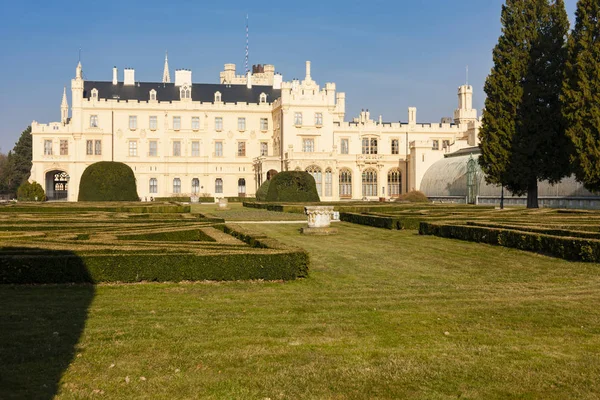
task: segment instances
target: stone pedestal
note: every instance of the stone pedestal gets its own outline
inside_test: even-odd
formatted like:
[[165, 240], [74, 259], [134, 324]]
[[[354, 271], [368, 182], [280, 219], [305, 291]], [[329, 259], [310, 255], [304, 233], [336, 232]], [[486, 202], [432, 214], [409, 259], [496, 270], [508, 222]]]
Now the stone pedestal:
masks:
[[219, 209], [228, 209], [228, 200], [226, 198], [222, 198], [218, 200]]
[[305, 213], [308, 217], [308, 227], [301, 230], [303, 234], [326, 235], [338, 233], [336, 229], [330, 227], [331, 220], [334, 212], [333, 210], [333, 206], [305, 206]]
[[193, 203], [199, 203], [199, 197], [197, 196], [191, 196], [190, 198], [190, 202]]

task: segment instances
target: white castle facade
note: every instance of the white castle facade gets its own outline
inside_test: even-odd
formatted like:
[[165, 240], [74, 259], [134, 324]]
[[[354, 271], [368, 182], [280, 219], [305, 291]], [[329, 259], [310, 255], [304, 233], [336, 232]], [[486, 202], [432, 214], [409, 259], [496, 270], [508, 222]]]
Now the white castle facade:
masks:
[[277, 172], [289, 170], [304, 170], [314, 175], [322, 201], [392, 198], [412, 190], [418, 190], [425, 171], [446, 153], [477, 145], [481, 122], [472, 106], [472, 86], [464, 85], [458, 89], [459, 103], [453, 119], [443, 119], [441, 123], [417, 123], [416, 108], [408, 108], [408, 122], [383, 122], [381, 116], [375, 121], [366, 110], [349, 122], [345, 120], [345, 94], [337, 91], [334, 82], [321, 87], [311, 77], [311, 63], [307, 62], [305, 80], [284, 81], [273, 65], [256, 65], [245, 75], [236, 75], [234, 64], [226, 64], [218, 84], [193, 84], [191, 70], [176, 70], [174, 83], [171, 79], [166, 58], [161, 82], [137, 82], [134, 69], [125, 69], [122, 82], [115, 67], [112, 81], [84, 81], [80, 63], [71, 84], [72, 103], [69, 111], [65, 88], [61, 106], [61, 121], [47, 124], [32, 122], [33, 162], [30, 179], [41, 183], [49, 199], [77, 201], [81, 175], [87, 166], [100, 161], [118, 161], [129, 165], [135, 174], [138, 194], [144, 200], [160, 197], [252, 197], [261, 183]]

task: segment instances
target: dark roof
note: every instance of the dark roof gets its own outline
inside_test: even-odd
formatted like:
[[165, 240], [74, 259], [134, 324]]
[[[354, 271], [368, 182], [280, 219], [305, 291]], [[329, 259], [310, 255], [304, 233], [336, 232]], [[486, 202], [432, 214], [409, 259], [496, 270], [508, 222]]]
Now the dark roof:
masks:
[[446, 154], [443, 156], [446, 158], [459, 157], [461, 156], [473, 154], [473, 155], [477, 154], [481, 154], [481, 150], [478, 146], [474, 146], [474, 147], [463, 148], [452, 153]]
[[[98, 98], [103, 99], [134, 100], [149, 101], [149, 92], [153, 89], [157, 91], [157, 101], [180, 101], [180, 89], [172, 83], [162, 83], [140, 82], [130, 86], [124, 86], [122, 81], [114, 86], [111, 81], [85, 81], [83, 98], [90, 98], [92, 89], [98, 89]], [[281, 89], [274, 89], [270, 86], [254, 86], [248, 89], [246, 85], [204, 84], [192, 84], [192, 100], [203, 102], [214, 102], [214, 93], [218, 91], [221, 93], [223, 102], [230, 103], [240, 102], [251, 103], [259, 103], [260, 94], [264, 92], [267, 96], [267, 102], [272, 103], [281, 96]]]

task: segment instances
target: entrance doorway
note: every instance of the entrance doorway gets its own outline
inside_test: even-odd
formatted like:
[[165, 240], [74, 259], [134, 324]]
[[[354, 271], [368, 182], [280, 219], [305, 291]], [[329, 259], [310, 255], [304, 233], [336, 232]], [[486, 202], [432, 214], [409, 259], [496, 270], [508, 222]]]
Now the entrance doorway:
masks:
[[54, 170], [46, 173], [45, 182], [45, 188], [47, 200], [62, 201], [68, 201], [68, 189], [70, 177], [66, 171]]

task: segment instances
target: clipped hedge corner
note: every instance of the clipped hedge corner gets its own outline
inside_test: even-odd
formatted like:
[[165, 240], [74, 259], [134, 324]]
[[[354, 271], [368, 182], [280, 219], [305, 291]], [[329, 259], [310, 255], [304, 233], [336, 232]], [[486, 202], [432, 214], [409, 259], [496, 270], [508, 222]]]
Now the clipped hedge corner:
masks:
[[268, 202], [321, 202], [317, 190], [315, 180], [309, 173], [301, 171], [287, 171], [279, 173], [272, 178], [269, 182], [266, 200]]
[[83, 172], [80, 183], [78, 201], [139, 201], [134, 174], [130, 167], [123, 163], [104, 161], [89, 165]]

